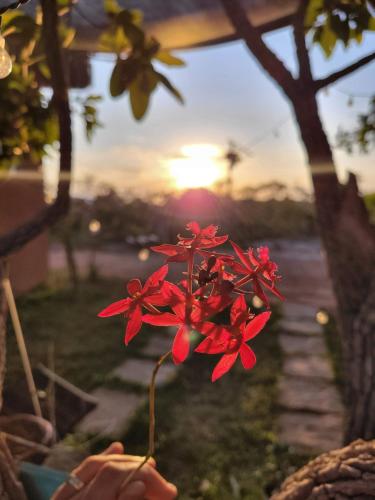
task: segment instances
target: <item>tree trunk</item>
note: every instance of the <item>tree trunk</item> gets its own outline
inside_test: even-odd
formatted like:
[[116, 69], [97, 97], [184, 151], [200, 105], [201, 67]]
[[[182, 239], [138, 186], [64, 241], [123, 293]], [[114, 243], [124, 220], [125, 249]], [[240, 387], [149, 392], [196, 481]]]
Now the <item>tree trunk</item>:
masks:
[[71, 236], [66, 230], [66, 234], [63, 235], [62, 240], [64, 248], [70, 280], [74, 289], [78, 288], [79, 280], [77, 267], [75, 258], [74, 253], [74, 249]]
[[359, 439], [344, 448], [326, 453], [318, 457], [287, 478], [281, 486], [280, 490], [272, 495], [271, 500], [328, 500], [332, 499], [341, 500], [366, 500], [374, 498], [375, 484], [375, 441], [366, 442]]
[[293, 100], [293, 107], [307, 155], [312, 175], [316, 204], [317, 217], [323, 242], [327, 253], [328, 264], [337, 301], [339, 326], [342, 337], [343, 352], [346, 371], [347, 402], [349, 407], [349, 416], [346, 440], [350, 441], [358, 437], [369, 438], [375, 435], [375, 280], [375, 233], [371, 226], [363, 201], [359, 195], [354, 175], [350, 175], [348, 186], [340, 186], [337, 178], [332, 151], [320, 119], [314, 90], [303, 92]]

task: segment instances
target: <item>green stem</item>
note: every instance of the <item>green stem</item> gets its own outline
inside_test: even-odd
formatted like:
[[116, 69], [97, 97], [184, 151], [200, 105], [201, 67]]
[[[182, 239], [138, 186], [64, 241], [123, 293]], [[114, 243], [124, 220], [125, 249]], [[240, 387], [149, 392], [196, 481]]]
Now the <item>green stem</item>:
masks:
[[164, 361], [172, 354], [170, 350], [159, 359], [154, 368], [149, 386], [149, 439], [148, 450], [144, 460], [140, 463], [138, 467], [131, 472], [122, 485], [120, 489], [124, 489], [129, 483], [134, 476], [148, 461], [153, 455], [155, 451], [155, 391], [156, 377], [159, 370]]

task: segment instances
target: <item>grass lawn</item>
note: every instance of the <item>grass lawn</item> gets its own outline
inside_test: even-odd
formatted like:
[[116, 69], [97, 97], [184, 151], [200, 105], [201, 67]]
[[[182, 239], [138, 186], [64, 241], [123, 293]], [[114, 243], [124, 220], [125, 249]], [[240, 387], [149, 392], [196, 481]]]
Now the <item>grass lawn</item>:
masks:
[[[83, 282], [77, 292], [66, 286], [43, 287], [18, 299], [17, 303], [28, 349], [33, 367], [39, 362], [47, 364], [48, 356], [48, 345], [53, 343], [55, 354], [55, 371], [82, 389], [89, 390], [107, 380], [109, 372], [124, 360], [127, 355], [136, 355], [146, 340], [145, 336], [141, 336], [126, 350], [123, 344], [124, 325], [119, 317], [102, 319], [97, 317], [97, 313], [110, 303], [124, 296], [123, 282], [102, 280], [95, 283]], [[24, 376], [11, 325], [9, 323], [8, 344], [7, 383], [11, 383]]]
[[[195, 354], [181, 367], [177, 380], [157, 392], [157, 448], [155, 456], [159, 467], [163, 474], [177, 485], [181, 493], [179, 498], [227, 500], [238, 499], [263, 500], [286, 476], [306, 461], [306, 457], [298, 457], [277, 442], [276, 429], [277, 406], [276, 401], [276, 383], [281, 367], [281, 354], [277, 343], [276, 326], [275, 322], [251, 343], [259, 359], [255, 369], [247, 374], [237, 362], [235, 369], [214, 384], [210, 380], [211, 371], [218, 357]], [[56, 357], [56, 372], [86, 390], [108, 381], [108, 372], [128, 355], [140, 355], [140, 349], [152, 330], [152, 326], [136, 339], [126, 351], [122, 344], [123, 326], [119, 318], [99, 319], [95, 315], [107, 304], [121, 297], [124, 287], [120, 281], [100, 281], [94, 284], [84, 283], [76, 294], [66, 287], [40, 289], [18, 300], [19, 307], [32, 362], [46, 362], [47, 343], [54, 342]], [[141, 408], [123, 437], [127, 452], [144, 454], [147, 448], [148, 426], [147, 406]], [[10, 333], [8, 344], [8, 384], [23, 375], [13, 337]], [[105, 439], [95, 444], [98, 450], [105, 444]]]

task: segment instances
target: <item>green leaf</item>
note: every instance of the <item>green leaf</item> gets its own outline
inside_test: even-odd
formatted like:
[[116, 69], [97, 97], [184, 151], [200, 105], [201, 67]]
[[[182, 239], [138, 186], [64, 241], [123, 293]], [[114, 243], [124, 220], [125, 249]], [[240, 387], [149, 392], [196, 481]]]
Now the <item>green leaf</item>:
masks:
[[144, 43], [145, 39], [145, 35], [142, 29], [134, 23], [132, 15], [128, 10], [124, 10], [119, 13], [117, 17], [117, 21], [122, 28], [126, 37], [128, 38], [134, 47], [142, 47]]
[[371, 31], [375, 31], [375, 17], [371, 17], [369, 20], [368, 27], [367, 29]]
[[323, 50], [326, 57], [326, 59], [330, 57], [335, 47], [337, 39], [337, 37], [334, 32], [331, 28], [327, 22], [323, 27], [320, 34], [319, 42]]
[[185, 62], [181, 59], [171, 54], [169, 51], [161, 49], [158, 52], [155, 56], [156, 59], [165, 64], [169, 66], [185, 66]]
[[106, 14], [110, 16], [113, 16], [121, 12], [121, 8], [118, 3], [117, 0], [104, 0], [104, 4], [103, 4]]
[[121, 26], [113, 26], [101, 35], [99, 44], [101, 49], [105, 51], [113, 52], [116, 54], [120, 54], [124, 52], [129, 46], [129, 41], [124, 32]]
[[110, 81], [110, 93], [112, 97], [117, 97], [121, 95], [129, 86], [136, 77], [140, 67], [139, 60], [130, 57], [125, 60], [118, 59], [116, 64], [113, 70]]
[[138, 120], [142, 119], [146, 112], [148, 107], [149, 103], [150, 94], [144, 92], [141, 88], [137, 79], [129, 86], [130, 100], [132, 112], [135, 119]]
[[38, 69], [44, 78], [48, 81], [50, 80], [51, 76], [50, 70], [48, 66], [45, 62], [43, 62], [38, 64]]
[[316, 20], [316, 19], [321, 12], [323, 8], [324, 4], [324, 0], [310, 0], [306, 12], [305, 16], [304, 25], [307, 30], [311, 28], [314, 24]]
[[180, 93], [171, 83], [165, 76], [160, 73], [155, 71], [155, 73], [157, 76], [160, 82], [161, 83], [165, 86], [168, 91], [171, 92], [178, 101], [183, 104], [184, 102], [182, 95]]

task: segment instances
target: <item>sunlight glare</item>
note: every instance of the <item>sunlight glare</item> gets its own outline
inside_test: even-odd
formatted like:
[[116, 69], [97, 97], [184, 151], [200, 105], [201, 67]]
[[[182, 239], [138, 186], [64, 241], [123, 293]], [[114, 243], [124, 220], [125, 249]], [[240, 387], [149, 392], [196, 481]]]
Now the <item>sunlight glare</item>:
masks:
[[223, 152], [218, 146], [211, 144], [192, 144], [181, 147], [181, 156], [168, 160], [170, 174], [174, 179], [176, 187], [181, 189], [188, 188], [210, 187], [223, 177], [223, 167], [221, 164], [221, 159], [223, 156]]

